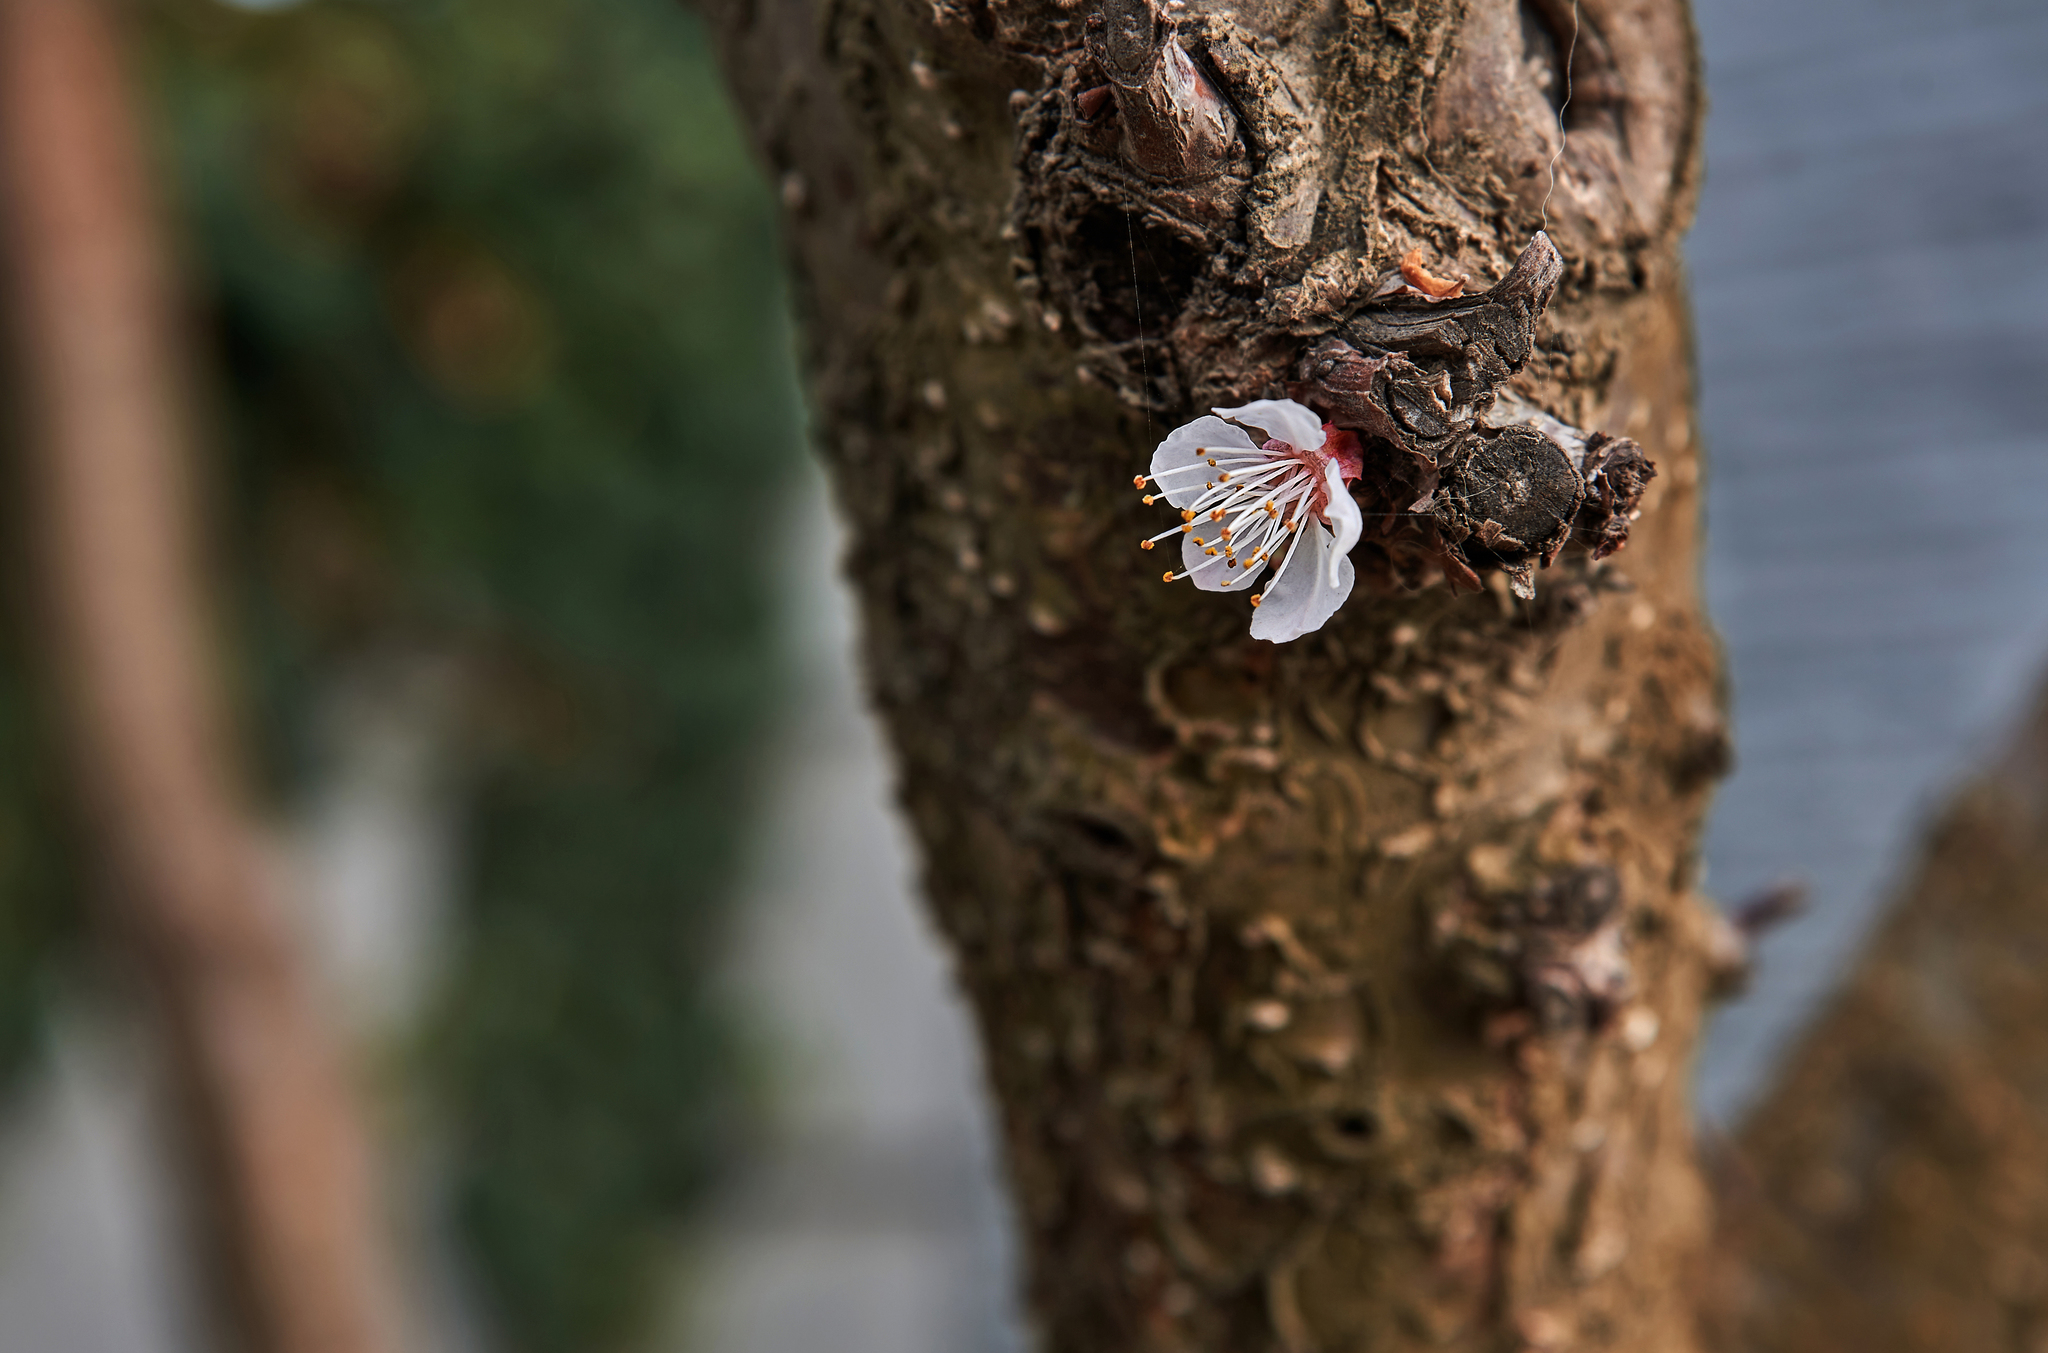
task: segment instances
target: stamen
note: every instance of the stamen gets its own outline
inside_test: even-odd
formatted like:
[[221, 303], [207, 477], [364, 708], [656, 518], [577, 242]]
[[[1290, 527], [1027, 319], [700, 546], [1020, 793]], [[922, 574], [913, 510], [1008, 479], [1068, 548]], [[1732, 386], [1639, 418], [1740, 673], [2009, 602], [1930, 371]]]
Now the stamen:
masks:
[[[1143, 495], [1148, 506], [1162, 500], [1167, 483], [1193, 488], [1193, 501], [1179, 507], [1180, 523], [1140, 543], [1141, 549], [1152, 550], [1158, 541], [1183, 536], [1196, 547], [1193, 566], [1161, 574], [1163, 582], [1177, 582], [1209, 571], [1217, 589], [1231, 589], [1238, 580], [1253, 582], [1272, 564], [1277, 564], [1264, 592], [1253, 594], [1256, 606], [1291, 566], [1293, 553], [1307, 535], [1299, 528], [1313, 515], [1310, 506], [1321, 481], [1299, 458], [1252, 448], [1197, 448], [1195, 462], [1133, 481], [1142, 489], [1147, 484], [1158, 486]], [[1214, 535], [1195, 535], [1195, 528], [1206, 519]], [[1289, 546], [1277, 561], [1271, 557], [1281, 541]]]
[[1147, 476], [1134, 476], [1134, 488], [1142, 490], [1147, 482]]

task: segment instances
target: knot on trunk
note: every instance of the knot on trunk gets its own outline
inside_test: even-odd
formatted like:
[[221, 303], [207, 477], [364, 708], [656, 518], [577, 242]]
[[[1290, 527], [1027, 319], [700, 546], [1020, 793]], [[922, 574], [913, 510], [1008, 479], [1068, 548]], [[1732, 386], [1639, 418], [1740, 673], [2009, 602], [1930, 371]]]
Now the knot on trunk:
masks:
[[1087, 18], [1083, 46], [1108, 84], [1083, 91], [1077, 103], [1082, 116], [1092, 121], [1112, 109], [1121, 126], [1121, 153], [1128, 166], [1149, 177], [1167, 180], [1199, 179], [1216, 175], [1242, 156], [1236, 116], [1227, 102], [1176, 39], [1173, 27], [1151, 0], [1107, 0], [1102, 9]]
[[1436, 915], [1432, 943], [1448, 1004], [1483, 1013], [1488, 1040], [1503, 1043], [1533, 1033], [1553, 1034], [1604, 1029], [1633, 992], [1634, 982], [1624, 943], [1622, 892], [1618, 874], [1609, 866], [1593, 865], [1538, 879], [1521, 887], [1488, 890], [1476, 881]]
[[1079, 114], [1092, 122], [1113, 110], [1122, 128], [1122, 159], [1141, 175], [1168, 180], [1210, 178], [1244, 156], [1237, 137], [1237, 114], [1198, 68], [1152, 0], [1107, 0], [1103, 7], [1088, 16], [1081, 42], [1108, 83], [1079, 93]]
[[1230, 18], [1208, 13], [1169, 18], [1154, 0], [1103, 0], [1082, 24], [1081, 43], [1047, 67], [1055, 82], [1016, 103], [1018, 188], [1012, 205], [1018, 290], [1048, 329], [1071, 333], [1082, 351], [1082, 378], [1112, 387], [1126, 403], [1162, 414], [1231, 400], [1232, 392], [1269, 385], [1282, 374], [1263, 297], [1268, 283], [1297, 279], [1323, 196], [1320, 128], [1284, 74]]

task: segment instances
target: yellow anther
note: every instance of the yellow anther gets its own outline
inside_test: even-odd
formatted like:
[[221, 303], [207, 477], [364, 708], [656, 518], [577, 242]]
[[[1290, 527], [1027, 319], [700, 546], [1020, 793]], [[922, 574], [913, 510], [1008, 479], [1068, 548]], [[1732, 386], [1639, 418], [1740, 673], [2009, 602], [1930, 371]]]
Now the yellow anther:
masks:
[[1180, 529], [1182, 533], [1191, 533], [1192, 529], [1193, 529], [1191, 524], [1184, 524]]
[[1216, 466], [1218, 462], [1215, 458], [1207, 458], [1207, 463], [1212, 467]]
[[1146, 495], [1141, 501], [1146, 505], [1152, 505], [1156, 500], [1156, 495]]
[[1134, 488], [1142, 489], [1145, 485], [1146, 481], [1146, 476], [1134, 476]]
[[1197, 537], [1193, 538], [1193, 543], [1198, 546], [1201, 546], [1207, 543], [1202, 538]]
[[1193, 510], [1188, 509], [1184, 509], [1182, 513], [1184, 521], [1192, 521], [1196, 515]]
[[1218, 551], [1212, 547], [1204, 550], [1204, 555], [1212, 557], [1218, 555]]
[[1253, 594], [1250, 599], [1252, 604], [1255, 608], [1261, 604], [1262, 598], [1262, 594]]
[[1162, 581], [1170, 583], [1174, 580], [1174, 574], [1169, 570], [1162, 575]]
[[1264, 505], [1263, 509], [1270, 518], [1276, 518], [1278, 514], [1277, 510], [1272, 502], [1268, 501]]
[[1219, 477], [1221, 482], [1227, 482], [1230, 480], [1231, 476], [1230, 472], [1223, 472]]
[[1221, 531], [1221, 538], [1227, 541], [1231, 539], [1233, 534], [1232, 528], [1228, 527], [1223, 527]]
[[1220, 521], [1224, 515], [1224, 510], [1221, 508], [1215, 508], [1209, 514], [1210, 520], [1215, 521]]
[[1149, 539], [1140, 542], [1140, 548], [1147, 551], [1152, 550], [1155, 546], [1155, 542]]

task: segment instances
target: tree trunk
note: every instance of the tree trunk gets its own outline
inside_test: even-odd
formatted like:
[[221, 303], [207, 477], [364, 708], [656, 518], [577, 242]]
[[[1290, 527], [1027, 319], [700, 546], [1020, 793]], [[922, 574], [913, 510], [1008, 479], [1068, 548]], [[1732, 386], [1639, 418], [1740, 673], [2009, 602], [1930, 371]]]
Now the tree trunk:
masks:
[[[1696, 597], [1697, 453], [1678, 239], [1690, 212], [1701, 95], [1682, 0], [1380, 0], [1153, 9], [1147, 1], [710, 0], [729, 74], [786, 205], [819, 432], [851, 529], [872, 688], [892, 735], [932, 903], [978, 1013], [1047, 1347], [1087, 1349], [1689, 1349], [1710, 1218], [1692, 1144], [1685, 1076], [1703, 999], [1737, 954], [1693, 892], [1700, 813], [1727, 756], [1715, 651]], [[1359, 590], [1322, 630], [1283, 646], [1248, 638], [1246, 601], [1168, 584], [1137, 541], [1179, 521], [1127, 488], [1164, 434], [1208, 407], [1291, 393], [1361, 439]], [[1600, 480], [1601, 456], [1634, 443], [1529, 433], [1537, 413], [1641, 443], [1656, 479]], [[1496, 520], [1535, 494], [1535, 528]]]

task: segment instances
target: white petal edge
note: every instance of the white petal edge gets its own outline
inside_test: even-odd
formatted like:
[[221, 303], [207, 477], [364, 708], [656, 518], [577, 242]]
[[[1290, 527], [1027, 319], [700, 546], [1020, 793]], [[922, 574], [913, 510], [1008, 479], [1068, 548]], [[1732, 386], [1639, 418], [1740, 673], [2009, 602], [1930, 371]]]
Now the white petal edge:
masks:
[[1320, 556], [1299, 561], [1268, 589], [1253, 616], [1250, 633], [1253, 638], [1276, 643], [1288, 642], [1321, 628], [1350, 595], [1355, 582], [1355, 572], [1348, 555], [1336, 553], [1337, 537], [1319, 526], [1309, 528], [1314, 538], [1303, 542], [1303, 548], [1315, 548]]
[[1362, 536], [1362, 513], [1343, 482], [1338, 462], [1333, 458], [1324, 464], [1324, 478], [1328, 496], [1324, 513], [1335, 534], [1329, 565], [1329, 579], [1332, 586], [1336, 584], [1336, 561], [1347, 556]]
[[[1221, 525], [1205, 522], [1198, 523], [1195, 533], [1181, 535], [1183, 568], [1190, 571], [1190, 579], [1198, 589], [1211, 592], [1248, 593], [1257, 590], [1250, 584], [1266, 567], [1264, 560], [1249, 567], [1232, 568], [1222, 556], [1216, 538]], [[1204, 548], [1219, 548], [1218, 556], [1206, 556]], [[1197, 536], [1208, 542], [1207, 547], [1194, 545]]]
[[1309, 409], [1290, 399], [1277, 400], [1259, 400], [1233, 408], [1215, 408], [1211, 412], [1264, 430], [1268, 435], [1303, 450], [1318, 450], [1325, 441], [1321, 420]]
[[1149, 471], [1161, 494], [1176, 508], [1188, 508], [1204, 491], [1205, 478], [1199, 475], [1171, 473], [1202, 463], [1201, 450], [1223, 447], [1239, 450], [1257, 450], [1257, 445], [1247, 433], [1217, 417], [1205, 415], [1172, 431], [1155, 449]]

